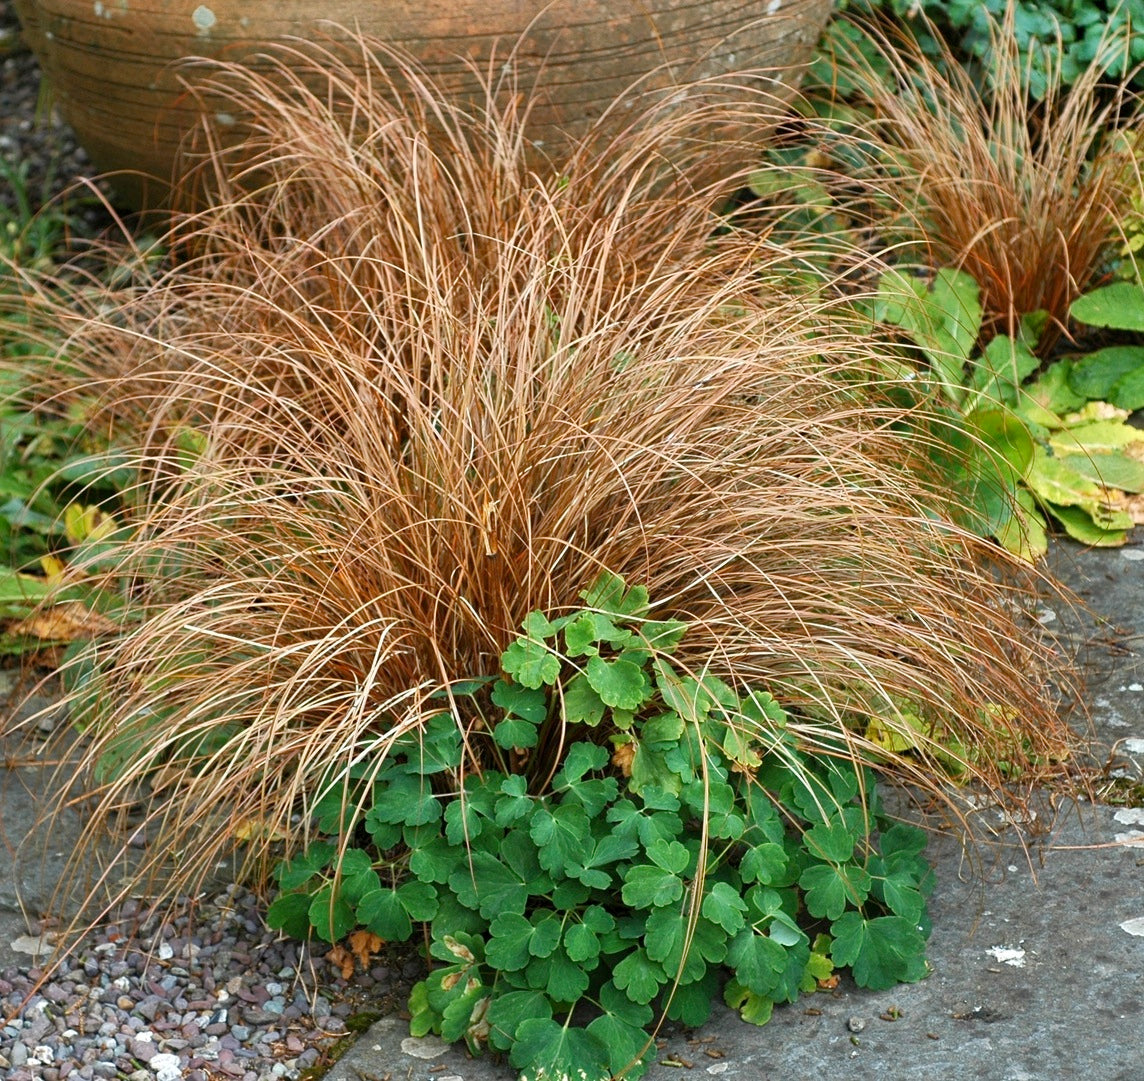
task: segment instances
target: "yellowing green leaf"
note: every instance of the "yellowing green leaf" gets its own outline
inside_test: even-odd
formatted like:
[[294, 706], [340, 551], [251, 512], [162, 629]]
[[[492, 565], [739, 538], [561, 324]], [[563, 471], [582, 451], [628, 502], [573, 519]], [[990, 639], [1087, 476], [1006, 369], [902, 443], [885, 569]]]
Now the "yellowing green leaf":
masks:
[[1133, 427], [1119, 420], [1105, 420], [1068, 428], [1050, 436], [1050, 446], [1059, 454], [1096, 453], [1116, 451], [1136, 442], [1144, 442], [1144, 431]]

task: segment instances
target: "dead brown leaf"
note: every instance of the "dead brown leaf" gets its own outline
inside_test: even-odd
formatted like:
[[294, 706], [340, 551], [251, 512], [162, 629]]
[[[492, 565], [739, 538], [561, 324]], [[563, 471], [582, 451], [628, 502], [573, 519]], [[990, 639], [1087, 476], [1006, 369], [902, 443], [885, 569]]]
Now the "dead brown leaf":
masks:
[[45, 641], [70, 642], [89, 639], [102, 634], [114, 633], [119, 629], [114, 622], [78, 601], [72, 601], [55, 605], [35, 615], [16, 623], [9, 628], [9, 633], [18, 636], [35, 637]]
[[384, 946], [384, 940], [376, 934], [364, 929], [360, 929], [351, 933], [348, 939], [350, 948], [360, 967], [364, 971], [369, 969], [373, 956]]

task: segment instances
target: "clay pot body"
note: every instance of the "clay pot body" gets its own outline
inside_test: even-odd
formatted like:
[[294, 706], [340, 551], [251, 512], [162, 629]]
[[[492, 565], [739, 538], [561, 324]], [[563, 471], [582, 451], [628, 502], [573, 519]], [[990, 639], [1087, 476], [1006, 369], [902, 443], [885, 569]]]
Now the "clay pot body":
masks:
[[[805, 61], [831, 10], [830, 0], [555, 0], [480, 0], [473, 4], [452, 0], [322, 0], [43, 0], [14, 0], [27, 37], [48, 76], [57, 104], [100, 170], [134, 170], [169, 182], [176, 164], [179, 143], [198, 118], [174, 62], [192, 56], [246, 61], [264, 44], [337, 33], [336, 25], [353, 27], [413, 56], [439, 85], [459, 94], [478, 92], [471, 64], [487, 70], [489, 58], [514, 56], [521, 86], [530, 86], [543, 69], [530, 137], [557, 152], [562, 139], [582, 134], [611, 101], [641, 76], [665, 86], [765, 66], [786, 69]], [[156, 202], [165, 185], [145, 186], [129, 178], [117, 185], [130, 203]]]

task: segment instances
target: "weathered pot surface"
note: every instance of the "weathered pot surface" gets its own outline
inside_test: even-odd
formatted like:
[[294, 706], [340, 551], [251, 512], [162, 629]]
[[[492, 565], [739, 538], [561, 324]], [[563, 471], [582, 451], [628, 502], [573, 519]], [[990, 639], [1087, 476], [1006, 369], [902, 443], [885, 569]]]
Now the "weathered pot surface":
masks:
[[[531, 137], [554, 147], [563, 136], [580, 134], [633, 81], [650, 76], [665, 85], [760, 67], [790, 68], [806, 59], [831, 10], [830, 0], [556, 0], [484, 0], [470, 4], [454, 0], [329, 0], [317, 5], [306, 0], [14, 0], [28, 40], [39, 57], [61, 110], [101, 170], [133, 170], [169, 182], [180, 143], [197, 118], [173, 62], [193, 56], [245, 60], [267, 43], [334, 33], [336, 25], [354, 27], [414, 56], [440, 85], [460, 93], [477, 91], [470, 64], [486, 65], [490, 57], [514, 54], [524, 87], [543, 68], [542, 94], [533, 113]], [[166, 186], [127, 178], [117, 185], [130, 202], [153, 202]]]

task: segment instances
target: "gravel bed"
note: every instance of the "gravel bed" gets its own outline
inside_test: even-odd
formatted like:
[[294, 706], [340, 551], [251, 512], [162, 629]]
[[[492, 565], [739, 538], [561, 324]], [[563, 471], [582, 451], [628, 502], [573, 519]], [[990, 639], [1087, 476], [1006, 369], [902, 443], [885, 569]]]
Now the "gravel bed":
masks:
[[421, 964], [408, 950], [378, 955], [370, 971], [328, 982], [329, 966], [313, 958], [307, 945], [282, 939], [265, 928], [258, 899], [241, 887], [232, 884], [188, 913], [163, 921], [129, 901], [117, 913], [116, 922], [105, 924], [53, 969], [9, 968], [0, 974], [0, 1075], [8, 1081], [111, 1081], [279, 1081], [331, 1063], [349, 1033], [348, 1020], [392, 1011], [404, 1003], [410, 982], [420, 974]]

